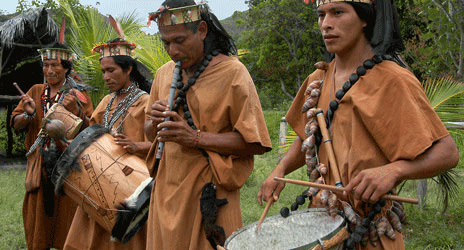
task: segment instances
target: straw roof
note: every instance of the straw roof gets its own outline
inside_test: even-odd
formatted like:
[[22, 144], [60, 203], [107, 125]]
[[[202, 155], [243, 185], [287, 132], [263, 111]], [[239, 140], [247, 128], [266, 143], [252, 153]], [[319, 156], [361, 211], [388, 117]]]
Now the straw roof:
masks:
[[[53, 20], [48, 14], [47, 10], [43, 7], [38, 8], [34, 8], [22, 13], [15, 17], [0, 24], [0, 41], [1, 45], [10, 48], [16, 45], [16, 46], [37, 47], [43, 47], [43, 41], [37, 39], [38, 37], [42, 38], [46, 34], [49, 36], [55, 38], [52, 40], [57, 40], [59, 31], [59, 28]], [[34, 36], [33, 34], [38, 34], [38, 36]], [[49, 43], [53, 41], [45, 41]]]

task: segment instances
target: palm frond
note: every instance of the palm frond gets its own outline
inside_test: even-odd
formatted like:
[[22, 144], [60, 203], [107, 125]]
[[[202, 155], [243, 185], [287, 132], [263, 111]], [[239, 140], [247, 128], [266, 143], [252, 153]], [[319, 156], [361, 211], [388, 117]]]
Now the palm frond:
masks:
[[[119, 36], [112, 27], [107, 17], [98, 12], [95, 8], [89, 7], [84, 8], [84, 11], [73, 9], [68, 0], [58, 0], [67, 17], [71, 22], [69, 29], [72, 37], [68, 43], [71, 50], [78, 55], [77, 61], [74, 68], [82, 77], [86, 83], [100, 90], [92, 95], [92, 102], [97, 103], [109, 91], [102, 78], [99, 59], [99, 55], [91, 53], [92, 48], [99, 44], [104, 43]], [[137, 44], [136, 55], [139, 61], [146, 65], [154, 75], [157, 69], [165, 63], [170, 60], [162, 45], [161, 41], [154, 35], [149, 35], [141, 31], [142, 25], [139, 24], [134, 11], [117, 19], [125, 33], [127, 41]]]
[[458, 185], [455, 178], [457, 177], [457, 172], [451, 169], [444, 173], [433, 178], [431, 179], [438, 184], [439, 188], [439, 194], [440, 192], [439, 198], [442, 203], [443, 207], [442, 213], [445, 213], [448, 207], [449, 201], [450, 200], [454, 200], [459, 192]]

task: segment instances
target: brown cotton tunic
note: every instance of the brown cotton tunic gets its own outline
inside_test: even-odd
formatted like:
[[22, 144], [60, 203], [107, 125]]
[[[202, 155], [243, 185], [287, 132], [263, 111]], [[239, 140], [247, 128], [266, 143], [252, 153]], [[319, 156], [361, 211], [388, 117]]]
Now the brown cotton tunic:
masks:
[[[89, 217], [87, 213], [79, 206], [77, 209], [65, 243], [64, 249], [72, 249], [76, 250], [93, 249], [97, 250], [112, 249], [145, 249], [146, 237], [146, 225], [126, 244], [116, 241], [111, 241], [111, 232], [107, 231], [102, 227], [93, 219]], [[133, 142], [147, 141], [146, 137], [144, 133], [144, 124], [145, 114], [144, 110], [149, 98], [150, 97], [146, 94], [139, 97], [128, 109], [122, 125], [124, 134], [130, 138]], [[96, 108], [91, 117], [90, 125], [97, 124], [101, 124], [104, 116], [105, 110], [113, 94], [105, 96]], [[108, 120], [118, 104], [114, 101], [109, 111]], [[113, 124], [116, 127], [121, 123], [121, 118]]]
[[[40, 155], [40, 146], [27, 158], [26, 179], [26, 192], [23, 204], [23, 219], [26, 241], [28, 249], [62, 248], [77, 205], [67, 196], [54, 196], [54, 213], [52, 217], [48, 217], [45, 213], [43, 201], [43, 189], [41, 184], [42, 166], [42, 155]], [[28, 130], [25, 141], [26, 151], [30, 148], [36, 139], [40, 129], [41, 121], [44, 116], [41, 104], [41, 95], [45, 84], [37, 84], [32, 86], [26, 94], [34, 100], [36, 107], [36, 116], [28, 125]], [[87, 92], [83, 92], [89, 102], [84, 106], [84, 113], [88, 116], [92, 115], [93, 107], [90, 97]], [[22, 107], [22, 100], [13, 111], [11, 123], [13, 123], [15, 116], [25, 113]]]
[[[378, 167], [399, 160], [413, 160], [427, 149], [436, 141], [448, 135], [447, 130], [431, 106], [420, 83], [412, 73], [390, 61], [385, 61], [366, 71], [366, 75], [361, 77], [345, 95], [334, 115], [331, 127], [332, 141], [333, 147], [343, 184], [347, 185], [351, 179], [364, 169]], [[306, 114], [301, 113], [302, 105], [307, 97], [304, 93], [309, 83], [317, 79], [323, 79], [324, 83], [318, 105], [326, 113], [329, 101], [334, 100], [333, 68], [335, 63], [331, 62], [326, 75], [324, 71], [317, 70], [306, 79], [286, 116], [288, 122], [301, 138], [305, 138], [304, 128], [307, 121]], [[397, 239], [393, 241], [385, 237], [381, 237], [381, 244], [375, 248], [369, 242], [367, 249], [404, 249], [404, 244], [400, 233], [396, 231]], [[328, 160], [325, 145], [321, 145], [319, 152], [320, 159], [324, 164], [328, 164]], [[359, 201], [348, 200], [361, 216], [365, 216]], [[333, 175], [329, 173], [325, 179], [328, 184], [334, 185], [335, 181]], [[387, 203], [382, 213], [391, 205]]]
[[[252, 171], [254, 160], [253, 156], [243, 157], [228, 155], [223, 155], [213, 152], [207, 151], [209, 159], [203, 155], [202, 151], [175, 143], [167, 142], [164, 148], [163, 155], [156, 176], [155, 185], [152, 192], [148, 223], [147, 249], [212, 249], [203, 229], [200, 208], [201, 188], [207, 183], [212, 181], [217, 187], [217, 199], [228, 199], [228, 204], [220, 207], [216, 224], [224, 228], [226, 236], [230, 235], [238, 228], [242, 226], [242, 222], [240, 206], [240, 189]], [[214, 65], [210, 64], [187, 93], [187, 101], [194, 123], [199, 130], [207, 132], [221, 133], [234, 131], [239, 132], [247, 143], [257, 143], [268, 150], [272, 148], [258, 96], [252, 80], [244, 65], [239, 62], [237, 58], [219, 55], [220, 62]], [[170, 61], [160, 68], [157, 73], [152, 87], [148, 109], [158, 99], [168, 100], [175, 62]], [[149, 168], [153, 166], [155, 154], [150, 153], [147, 161]], [[151, 152], [155, 151], [157, 144], [153, 143]], [[184, 73], [183, 78], [185, 84], [188, 78]], [[180, 113], [183, 117], [183, 112], [181, 108]]]

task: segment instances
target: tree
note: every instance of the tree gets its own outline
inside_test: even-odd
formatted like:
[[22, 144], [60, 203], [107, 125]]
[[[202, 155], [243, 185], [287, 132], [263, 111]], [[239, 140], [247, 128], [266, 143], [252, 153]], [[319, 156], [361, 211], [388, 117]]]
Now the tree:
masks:
[[282, 94], [286, 95], [288, 99], [292, 99], [305, 79], [314, 68], [313, 64], [321, 59], [321, 50], [323, 46], [319, 31], [315, 25], [317, 21], [314, 6], [305, 4], [300, 0], [270, 0], [266, 1], [247, 1], [250, 7], [248, 15], [242, 22], [246, 25], [247, 30], [239, 41], [239, 47], [247, 48], [248, 53], [243, 56], [243, 60], [251, 74], [259, 90], [264, 90], [273, 95], [271, 98], [278, 102], [282, 101]]
[[438, 76], [452, 76], [456, 79], [463, 80], [464, 56], [464, 23], [462, 17], [464, 14], [464, 1], [460, 0], [400, 0], [394, 3], [398, 6], [403, 38], [407, 49], [403, 54], [419, 79], [423, 79], [434, 78]]

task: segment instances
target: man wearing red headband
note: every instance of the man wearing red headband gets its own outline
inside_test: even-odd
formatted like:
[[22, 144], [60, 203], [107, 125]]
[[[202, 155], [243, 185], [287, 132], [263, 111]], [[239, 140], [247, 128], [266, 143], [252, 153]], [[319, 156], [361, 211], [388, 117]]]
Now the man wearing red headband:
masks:
[[[273, 170], [268, 178], [264, 181], [258, 194], [258, 203], [272, 199], [277, 200], [284, 185], [273, 180], [273, 176], [282, 177], [306, 163], [311, 181], [341, 186], [345, 186], [347, 195], [337, 195], [338, 208], [343, 209], [341, 203], [356, 212], [349, 221], [350, 237], [344, 242], [347, 249], [404, 249], [400, 222], [404, 217], [401, 203], [382, 200], [381, 196], [391, 191], [404, 180], [434, 177], [457, 165], [459, 157], [456, 145], [430, 104], [417, 78], [404, 67], [397, 53], [404, 48], [400, 37], [396, 12], [391, 0], [316, 0], [319, 26], [326, 48], [332, 54], [331, 63], [316, 63], [317, 70], [308, 76], [294, 100], [286, 116], [287, 120], [298, 135], [287, 154]], [[328, 155], [328, 144], [322, 141], [317, 120], [318, 109], [322, 109], [335, 156], [336, 170]], [[338, 211], [320, 199], [323, 191], [308, 194], [312, 199], [312, 205], [319, 203], [329, 208], [330, 214]]]

